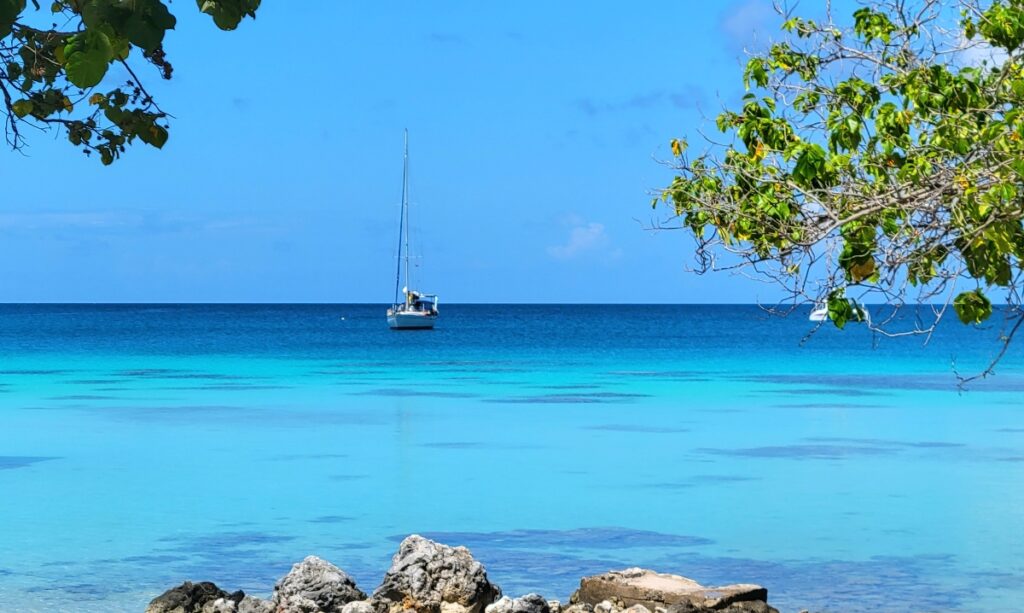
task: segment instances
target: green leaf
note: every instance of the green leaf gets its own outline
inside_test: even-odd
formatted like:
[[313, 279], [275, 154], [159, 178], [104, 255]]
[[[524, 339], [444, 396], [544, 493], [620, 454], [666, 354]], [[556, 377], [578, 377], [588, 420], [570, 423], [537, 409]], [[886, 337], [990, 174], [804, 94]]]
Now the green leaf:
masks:
[[114, 53], [109, 36], [97, 30], [87, 30], [72, 37], [64, 49], [66, 60], [65, 68], [68, 80], [74, 85], [83, 89], [92, 87], [100, 83], [105, 75]]
[[160, 0], [142, 0], [136, 3], [136, 8], [124, 22], [120, 30], [130, 41], [146, 51], [153, 51], [161, 45], [166, 31], [174, 28], [177, 20]]
[[125, 115], [125, 113], [122, 109], [114, 107], [104, 109], [104, 114], [107, 119], [113, 123], [119, 125], [123, 119]]
[[840, 288], [830, 293], [827, 303], [829, 318], [837, 328], [842, 329], [845, 325], [850, 317], [851, 311], [849, 300], [846, 299], [844, 290]]
[[256, 17], [255, 12], [259, 7], [262, 0], [195, 0], [201, 12], [211, 15], [216, 25], [223, 30], [234, 30], [245, 16]]
[[81, 4], [81, 11], [82, 21], [86, 28], [98, 28], [105, 24], [115, 26], [121, 21], [121, 14], [123, 11], [114, 6], [112, 0], [87, 0]]
[[954, 300], [954, 308], [960, 320], [965, 324], [978, 324], [984, 321], [990, 317], [992, 313], [992, 308], [991, 301], [984, 295], [980, 289], [961, 293]]
[[830, 319], [836, 327], [842, 329], [849, 322], [860, 323], [868, 321], [868, 315], [866, 309], [858, 304], [853, 300], [846, 298], [844, 288], [838, 288], [830, 293], [827, 300], [828, 315]]
[[25, 0], [0, 0], [0, 38], [6, 37], [10, 33], [12, 25], [16, 22], [18, 18], [26, 6]]
[[17, 101], [12, 104], [12, 109], [17, 117], [22, 118], [32, 112], [34, 104], [31, 100], [22, 99]]
[[131, 45], [128, 39], [120, 37], [113, 37], [111, 40], [113, 55], [115, 59], [124, 60], [128, 59], [131, 49]]
[[977, 32], [977, 26], [973, 20], [968, 19], [963, 22], [964, 32], [965, 36], [967, 40], [972, 40], [976, 36]]
[[[153, 51], [161, 45], [166, 31], [175, 28], [176, 20], [161, 0], [135, 0], [128, 2], [121, 0], [87, 0], [82, 9], [82, 20], [89, 29], [113, 28], [114, 33], [147, 51]], [[118, 56], [127, 57], [126, 45], [119, 45], [112, 39]]]
[[139, 138], [145, 143], [157, 148], [162, 148], [166, 142], [168, 137], [168, 133], [166, 129], [154, 123], [154, 124], [141, 128], [138, 133]]

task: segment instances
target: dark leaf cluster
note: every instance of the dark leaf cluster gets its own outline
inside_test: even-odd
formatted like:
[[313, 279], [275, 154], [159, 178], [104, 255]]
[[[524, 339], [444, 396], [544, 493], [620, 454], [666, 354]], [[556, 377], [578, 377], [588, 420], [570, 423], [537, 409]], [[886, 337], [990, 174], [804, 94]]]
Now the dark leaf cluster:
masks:
[[[174, 70], [162, 47], [167, 32], [174, 29], [177, 20], [163, 0], [55, 0], [45, 9], [35, 0], [29, 5], [23, 0], [0, 0], [0, 85], [8, 144], [17, 150], [24, 147], [26, 130], [60, 129], [72, 145], [105, 164], [113, 163], [136, 140], [159, 149], [168, 141], [168, 116], [148, 92], [139, 76], [140, 64], [151, 64], [163, 79], [171, 79]], [[211, 16], [215, 24], [223, 30], [235, 29], [246, 16], [254, 19], [261, 0], [197, 0], [198, 10]], [[114, 63], [122, 65], [130, 78], [127, 82], [102, 88]], [[50, 27], [38, 27], [39, 22], [50, 21]]]

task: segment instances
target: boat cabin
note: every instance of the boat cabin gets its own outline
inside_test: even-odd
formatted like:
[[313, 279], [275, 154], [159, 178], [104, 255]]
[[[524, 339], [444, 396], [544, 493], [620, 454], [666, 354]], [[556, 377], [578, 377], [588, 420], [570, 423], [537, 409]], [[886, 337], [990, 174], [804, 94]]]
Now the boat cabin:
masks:
[[428, 313], [437, 313], [437, 308], [438, 298], [436, 295], [422, 294], [416, 291], [405, 290], [406, 297], [405, 310]]

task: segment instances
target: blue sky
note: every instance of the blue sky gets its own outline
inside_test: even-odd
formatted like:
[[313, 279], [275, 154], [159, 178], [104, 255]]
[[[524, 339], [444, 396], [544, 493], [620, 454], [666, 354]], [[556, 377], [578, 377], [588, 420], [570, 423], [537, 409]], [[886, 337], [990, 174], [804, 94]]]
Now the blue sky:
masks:
[[187, 2], [173, 4], [180, 22], [165, 44], [176, 75], [164, 84], [151, 68], [149, 81], [163, 108], [175, 116], [168, 145], [161, 152], [138, 145], [110, 168], [86, 159], [53, 134], [33, 134], [27, 156], [7, 152], [0, 172], [6, 191], [0, 210], [0, 301], [387, 302], [391, 299], [400, 190], [402, 129], [411, 133], [413, 227], [421, 288], [440, 293], [443, 302], [751, 302], [773, 298], [769, 288], [743, 278], [687, 274], [692, 244], [682, 233], [645, 231], [651, 223], [650, 192], [670, 181], [668, 141], [712, 126], [713, 115], [743, 94], [740, 76], [744, 48], [775, 34], [779, 20], [770, 10], [770, 0], [609, 2], [580, 1], [501, 3], [463, 1], [363, 3], [323, 0], [307, 2], [265, 2], [257, 19], [230, 33], [219, 32]]

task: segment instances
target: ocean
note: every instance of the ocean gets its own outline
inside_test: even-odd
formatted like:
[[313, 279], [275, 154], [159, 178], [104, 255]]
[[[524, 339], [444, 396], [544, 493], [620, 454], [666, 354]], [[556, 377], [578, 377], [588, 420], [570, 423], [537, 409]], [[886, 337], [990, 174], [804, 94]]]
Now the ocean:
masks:
[[781, 611], [1014, 611], [1024, 600], [1024, 340], [1019, 339], [991, 377], [959, 390], [954, 370], [975, 374], [999, 350], [999, 325], [973, 329], [949, 320], [932, 337], [886, 338], [856, 327], [815, 329], [804, 310], [776, 318], [756, 306], [594, 305], [444, 305], [434, 331], [392, 332], [385, 325], [383, 305], [0, 305], [0, 611], [142, 611], [151, 598], [186, 579], [215, 581], [221, 588], [268, 596], [275, 581], [306, 555], [318, 554], [349, 572], [368, 593], [378, 584], [401, 537], [414, 533], [469, 548], [507, 595], [534, 591], [565, 600], [583, 575], [635, 565], [686, 575], [706, 584], [760, 582]]

